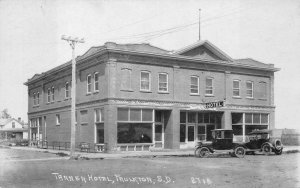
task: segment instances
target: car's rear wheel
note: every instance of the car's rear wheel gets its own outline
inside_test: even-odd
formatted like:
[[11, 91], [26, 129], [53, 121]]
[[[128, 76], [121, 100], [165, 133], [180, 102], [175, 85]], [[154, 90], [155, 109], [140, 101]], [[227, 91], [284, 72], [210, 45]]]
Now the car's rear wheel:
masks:
[[197, 148], [195, 151], [195, 156], [197, 157], [204, 158], [208, 157], [208, 156], [210, 153], [210, 151], [208, 147], [200, 147], [202, 148]]
[[278, 150], [275, 150], [275, 154], [277, 155], [281, 155], [282, 153], [282, 149]]
[[246, 152], [245, 148], [241, 146], [237, 146], [234, 150], [234, 152], [235, 156], [239, 158], [243, 158], [244, 157]]
[[265, 155], [270, 155], [272, 150], [269, 144], [266, 144], [262, 146], [262, 150]]

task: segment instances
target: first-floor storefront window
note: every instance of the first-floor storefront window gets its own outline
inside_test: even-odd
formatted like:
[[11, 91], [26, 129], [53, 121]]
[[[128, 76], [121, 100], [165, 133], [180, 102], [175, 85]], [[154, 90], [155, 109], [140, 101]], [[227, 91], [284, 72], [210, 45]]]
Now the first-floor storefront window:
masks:
[[269, 125], [269, 116], [268, 114], [256, 113], [232, 113], [232, 124], [233, 134], [236, 135], [247, 135], [254, 130], [257, 130], [268, 129]]
[[152, 123], [118, 123], [117, 132], [118, 130], [118, 143], [152, 143]]

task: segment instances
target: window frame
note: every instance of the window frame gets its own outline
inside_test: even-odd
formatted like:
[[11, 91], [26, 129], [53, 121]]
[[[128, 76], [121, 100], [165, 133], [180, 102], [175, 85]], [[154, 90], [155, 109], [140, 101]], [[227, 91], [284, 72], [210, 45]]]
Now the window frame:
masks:
[[[240, 85], [241, 87], [241, 80], [235, 79], [234, 79], [232, 83], [233, 83], [232, 88], [233, 94], [232, 92], [233, 97], [237, 98], [241, 98], [240, 88], [241, 90]], [[234, 82], [237, 82], [238, 84], [238, 88], [235, 88], [234, 86]], [[238, 95], [236, 95], [235, 96], [234, 91], [238, 91]]]
[[[213, 96], [214, 94], [214, 78], [212, 77], [206, 77], [205, 82], [205, 95], [208, 96]], [[211, 80], [211, 85], [210, 88], [207, 84], [207, 80]], [[207, 93], [207, 91], [210, 91], [211, 89], [211, 93]]]
[[39, 92], [37, 92], [36, 101], [36, 105], [39, 106], [40, 102], [40, 96]]
[[70, 97], [70, 86], [69, 82], [66, 82], [65, 85], [65, 99], [71, 98]]
[[[199, 76], [193, 75], [194, 76], [190, 76], [190, 95], [199, 95], [200, 94], [199, 87], [200, 89], [199, 84], [200, 80]], [[192, 85], [192, 78], [196, 78], [197, 79], [197, 93], [192, 93], [192, 86], [196, 86], [196, 85]]]
[[[252, 81], [246, 81], [246, 98], [248, 98], [253, 99], [254, 97], [254, 82]], [[251, 84], [251, 89], [248, 88], [247, 84], [251, 83], [249, 84]], [[248, 91], [251, 91], [251, 96], [248, 96]]]
[[[158, 91], [162, 93], [166, 93], [169, 92], [168, 87], [169, 83], [168, 82], [168, 73], [162, 72], [158, 74]], [[160, 82], [160, 75], [165, 75], [166, 77], [166, 82]], [[166, 90], [161, 90], [160, 85], [161, 84], [166, 84]]]
[[[125, 68], [121, 68], [121, 80], [122, 78], [121, 83], [121, 90], [130, 91], [132, 90], [132, 69], [124, 67]], [[128, 76], [130, 77], [128, 78], [127, 79], [127, 74], [130, 74]], [[126, 86], [129, 85], [129, 87]], [[125, 74], [126, 72], [126, 76]], [[128, 79], [130, 80], [127, 80]]]
[[51, 88], [51, 101], [54, 102], [55, 100], [55, 89], [53, 85]]
[[51, 101], [51, 88], [48, 88], [47, 91], [47, 103], [50, 103]]
[[60, 126], [61, 124], [60, 114], [56, 114], [56, 126]]
[[[144, 91], [148, 92], [151, 91], [151, 72], [149, 71], [141, 71], [140, 74], [140, 91]], [[142, 89], [142, 82], [146, 82], [143, 80], [142, 79], [142, 74], [144, 73], [148, 74], [148, 82], [149, 84], [148, 89]]]
[[268, 98], [268, 83], [265, 81], [260, 81], [259, 84], [259, 86], [258, 86], [261, 93], [260, 94], [259, 99], [262, 100], [267, 100]]
[[[104, 108], [97, 108], [95, 109], [94, 110], [94, 123], [104, 123]], [[99, 113], [99, 121], [97, 121], [97, 113]]]
[[[99, 72], [95, 72], [94, 75], [94, 92], [99, 92], [100, 91], [99, 88]], [[96, 78], [96, 74], [97, 76], [97, 81]]]
[[[93, 93], [92, 92], [92, 78], [91, 74], [88, 74], [86, 78], [87, 84], [87, 94]], [[89, 85], [90, 87], [90, 92], [89, 89]], [[89, 79], [90, 77], [90, 81], [89, 83]]]
[[36, 106], [36, 93], [34, 91], [33, 96], [33, 106]]

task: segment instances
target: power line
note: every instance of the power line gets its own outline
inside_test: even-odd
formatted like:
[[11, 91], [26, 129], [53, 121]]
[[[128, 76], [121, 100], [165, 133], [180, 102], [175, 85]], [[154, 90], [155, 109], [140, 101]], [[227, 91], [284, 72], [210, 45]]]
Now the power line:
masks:
[[[193, 26], [199, 23], [198, 21], [187, 24], [185, 24], [173, 27], [166, 29], [143, 33], [131, 35], [123, 36], [109, 39], [112, 40], [123, 40], [135, 38], [139, 39], [140, 38], [147, 38], [144, 40], [140, 40], [143, 41], [148, 41], [155, 38], [161, 37], [161, 36], [175, 32], [177, 32], [191, 26]], [[206, 19], [201, 22], [202, 23], [208, 22], [213, 20], [218, 19], [234, 14], [238, 13], [242, 11], [249, 10], [247, 9], [234, 9], [238, 11], [235, 11], [231, 12], [210, 18]]]

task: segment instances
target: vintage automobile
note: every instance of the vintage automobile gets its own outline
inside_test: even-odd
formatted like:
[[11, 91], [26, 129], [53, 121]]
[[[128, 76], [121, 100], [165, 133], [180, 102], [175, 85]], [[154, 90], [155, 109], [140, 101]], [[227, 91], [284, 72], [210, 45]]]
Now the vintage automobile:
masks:
[[250, 153], [255, 154], [256, 151], [261, 152], [262, 152], [266, 155], [272, 154], [270, 153], [273, 152], [277, 155], [281, 155], [282, 153], [283, 147], [282, 143], [280, 139], [274, 139], [270, 138], [270, 134], [272, 130], [269, 130], [265, 129], [263, 130], [255, 130], [249, 133], [248, 136], [249, 141], [244, 144], [244, 146], [247, 150], [247, 153]]
[[214, 129], [216, 130], [212, 130], [212, 141], [210, 142], [198, 142], [195, 149], [195, 156], [198, 157], [202, 157], [200, 158], [206, 157], [212, 153], [219, 152], [225, 152], [227, 151], [234, 156], [240, 158], [244, 157], [246, 153], [246, 149], [243, 143], [234, 143], [233, 140], [233, 130], [227, 129]]

